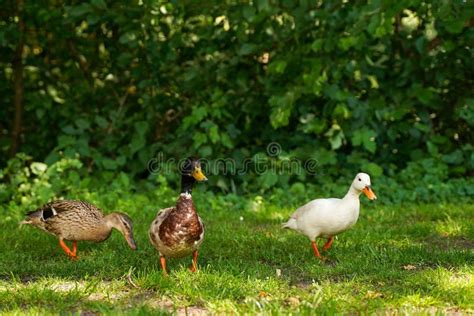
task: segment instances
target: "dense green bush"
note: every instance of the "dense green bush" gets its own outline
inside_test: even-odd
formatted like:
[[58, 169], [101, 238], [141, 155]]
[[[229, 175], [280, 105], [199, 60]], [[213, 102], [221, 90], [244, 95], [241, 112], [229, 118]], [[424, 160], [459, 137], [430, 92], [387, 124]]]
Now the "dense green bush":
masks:
[[[83, 199], [93, 201], [100, 200], [104, 206], [112, 208], [118, 204], [129, 204], [130, 200], [143, 200], [137, 207], [145, 207], [153, 209], [163, 205], [174, 203], [177, 193], [177, 182], [169, 183], [165, 177], [161, 175], [152, 180], [134, 181], [125, 173], [102, 172], [98, 175], [88, 175], [79, 159], [63, 158], [49, 166], [43, 163], [34, 161], [28, 156], [21, 154], [9, 161], [7, 166], [0, 173], [0, 212], [9, 212], [7, 220], [18, 221], [26, 211], [34, 209], [45, 202], [57, 199]], [[373, 180], [374, 188], [379, 198], [373, 205], [413, 202], [425, 202], [430, 203], [452, 201], [460, 202], [469, 200], [474, 194], [474, 181], [470, 179], [448, 179], [445, 171], [442, 166], [436, 166], [437, 162], [431, 158], [417, 163], [411, 162], [408, 167], [395, 177], [380, 177]], [[262, 186], [252, 191], [248, 200], [253, 200], [255, 205], [268, 202], [280, 208], [294, 207], [316, 197], [325, 196], [341, 196], [345, 194], [350, 184], [347, 178], [341, 178], [336, 181], [323, 177], [322, 184], [295, 182], [287, 187], [284, 183], [267, 194]], [[237, 195], [232, 193], [225, 195], [214, 193], [203, 185], [198, 185], [195, 190], [202, 192], [197, 195], [207, 200], [211, 197], [224, 203], [230, 210], [244, 201]]]
[[[165, 158], [179, 158], [192, 154], [212, 158], [234, 158], [240, 164], [246, 158], [266, 156], [267, 144], [278, 142], [283, 150], [275, 160], [279, 162], [292, 158], [318, 160], [317, 176], [304, 173], [285, 175], [248, 173], [242, 176], [216, 175], [211, 183], [225, 190], [261, 191], [274, 186], [289, 188], [293, 183], [324, 182], [340, 177], [351, 178], [356, 171], [365, 170], [384, 183], [412, 184], [421, 178], [435, 186], [450, 179], [473, 176], [474, 167], [473, 132], [474, 116], [472, 43], [474, 39], [472, 5], [462, 1], [319, 1], [214, 1], [194, 2], [140, 1], [132, 5], [115, 1], [91, 0], [77, 3], [60, 1], [26, 2], [17, 17], [18, 2], [8, 1], [0, 14], [0, 75], [8, 84], [0, 84], [0, 102], [7, 105], [0, 108], [0, 161], [6, 165], [11, 145], [12, 123], [15, 115], [14, 98], [16, 57], [20, 38], [25, 40], [20, 64], [23, 68], [24, 103], [19, 150], [50, 165], [63, 159], [81, 159], [73, 166], [77, 173], [105, 172], [106, 177], [115, 177], [123, 172], [135, 178], [148, 176], [147, 162], [161, 152]], [[16, 159], [6, 168], [16, 168]]]

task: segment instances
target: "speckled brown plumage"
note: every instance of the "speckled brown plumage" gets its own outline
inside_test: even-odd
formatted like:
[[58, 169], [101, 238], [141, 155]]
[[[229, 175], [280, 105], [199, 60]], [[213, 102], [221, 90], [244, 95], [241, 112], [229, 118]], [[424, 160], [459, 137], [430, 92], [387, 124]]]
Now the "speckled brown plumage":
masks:
[[181, 193], [177, 201], [176, 206], [160, 210], [151, 225], [149, 231], [150, 242], [157, 249], [161, 256], [160, 260], [164, 273], [166, 273], [166, 257], [182, 257], [193, 253], [193, 264], [191, 270], [196, 272], [197, 266], [197, 252], [204, 238], [204, 226], [201, 219], [197, 213], [191, 194], [193, 185], [197, 181], [203, 181], [208, 180], [201, 171], [200, 162], [196, 159], [188, 158], [182, 171], [181, 186]]
[[196, 211], [191, 195], [185, 194], [181, 194], [178, 199], [176, 206], [162, 210], [158, 213], [157, 217], [150, 227], [149, 236], [151, 242], [160, 253], [167, 257], [180, 257], [188, 255], [198, 249], [204, 237], [204, 226]]
[[[101, 210], [88, 202], [82, 201], [65, 200], [61, 201], [54, 201], [46, 204], [34, 211], [26, 214], [35, 224], [33, 225], [49, 233], [66, 240], [73, 241], [79, 241], [86, 240], [99, 242], [107, 239], [110, 235], [111, 231], [105, 224], [104, 216]], [[36, 218], [40, 221], [35, 221]]]
[[160, 238], [166, 246], [171, 247], [177, 244], [194, 245], [201, 237], [203, 230], [203, 226], [198, 216], [193, 202], [191, 198], [187, 198], [183, 195], [179, 197], [176, 207], [172, 209], [167, 217], [163, 221], [159, 228], [159, 234]]
[[136, 245], [133, 237], [133, 227], [131, 219], [125, 214], [121, 213], [111, 213], [105, 216], [99, 208], [85, 201], [65, 200], [47, 203], [34, 211], [28, 213], [26, 219], [21, 223], [37, 227], [59, 238], [61, 246], [68, 255], [75, 258], [75, 251], [70, 251], [62, 240], [74, 241], [74, 250], [78, 241], [88, 241], [101, 242], [107, 239], [111, 234], [112, 227], [118, 230], [124, 235], [127, 242], [132, 249], [136, 249]]

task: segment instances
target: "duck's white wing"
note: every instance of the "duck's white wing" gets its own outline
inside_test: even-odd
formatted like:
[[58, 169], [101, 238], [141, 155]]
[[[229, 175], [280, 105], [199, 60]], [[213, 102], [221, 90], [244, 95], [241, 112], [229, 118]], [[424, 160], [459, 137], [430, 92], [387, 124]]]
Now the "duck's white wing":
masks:
[[331, 220], [331, 213], [342, 200], [334, 198], [330, 198], [328, 199], [316, 199], [306, 204], [299, 208], [293, 213], [288, 222], [283, 225], [284, 228], [289, 228], [300, 232], [306, 235], [310, 238], [312, 238], [319, 233], [321, 227], [323, 227], [328, 224], [327, 222]]
[[296, 219], [305, 217], [309, 215], [313, 217], [324, 214], [328, 211], [333, 208], [339, 203], [340, 203], [341, 199], [333, 198], [326, 199], [317, 199], [313, 200], [297, 209], [291, 217]]

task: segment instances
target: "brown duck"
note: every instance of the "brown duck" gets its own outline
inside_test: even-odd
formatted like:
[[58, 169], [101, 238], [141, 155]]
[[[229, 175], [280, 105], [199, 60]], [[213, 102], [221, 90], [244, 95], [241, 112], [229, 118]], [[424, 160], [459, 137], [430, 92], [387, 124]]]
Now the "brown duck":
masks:
[[[129, 246], [134, 250], [136, 249], [136, 244], [133, 237], [133, 228], [131, 219], [126, 214], [115, 212], [104, 216], [101, 210], [95, 206], [85, 201], [63, 200], [48, 203], [34, 211], [27, 214], [27, 218], [20, 223], [35, 226], [59, 238], [59, 243], [66, 254], [72, 259], [77, 259], [77, 241], [88, 241], [101, 242], [107, 239], [111, 234], [112, 228], [115, 228], [123, 234]], [[73, 241], [73, 249], [72, 252], [63, 240]]]
[[197, 264], [198, 250], [204, 238], [204, 226], [201, 219], [197, 213], [191, 195], [193, 186], [196, 181], [207, 181], [206, 177], [202, 172], [200, 163], [197, 158], [188, 158], [185, 162], [181, 172], [181, 193], [174, 207], [166, 208], [159, 211], [149, 230], [149, 237], [152, 244], [159, 252], [161, 265], [164, 273], [167, 274], [166, 267], [166, 258], [170, 257], [175, 258], [193, 254], [193, 258], [191, 271], [195, 272], [197, 268]]

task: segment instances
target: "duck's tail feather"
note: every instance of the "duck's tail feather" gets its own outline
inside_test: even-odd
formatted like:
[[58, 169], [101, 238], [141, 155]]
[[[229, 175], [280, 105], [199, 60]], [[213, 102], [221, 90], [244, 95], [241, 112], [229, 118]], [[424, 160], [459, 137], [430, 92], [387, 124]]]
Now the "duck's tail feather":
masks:
[[19, 223], [20, 225], [21, 226], [26, 225], [30, 225], [34, 223], [36, 221], [40, 220], [42, 216], [42, 212], [37, 210], [29, 212], [28, 212], [25, 219]]
[[295, 219], [294, 218], [290, 218], [287, 222], [282, 224], [282, 228], [289, 229], [295, 229], [297, 228], [297, 224]]
[[19, 223], [20, 227], [24, 225], [28, 225], [32, 223], [30, 219], [28, 218], [24, 220]]

